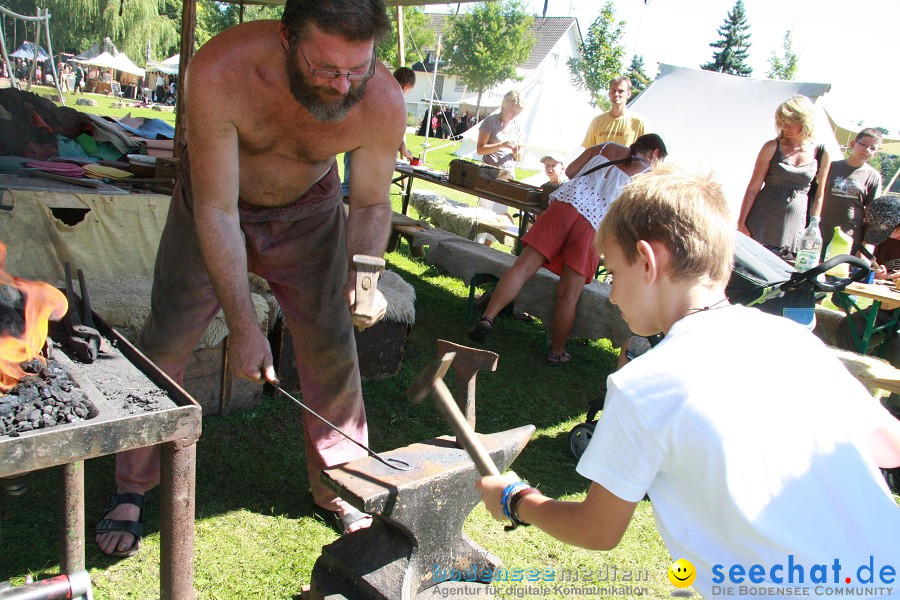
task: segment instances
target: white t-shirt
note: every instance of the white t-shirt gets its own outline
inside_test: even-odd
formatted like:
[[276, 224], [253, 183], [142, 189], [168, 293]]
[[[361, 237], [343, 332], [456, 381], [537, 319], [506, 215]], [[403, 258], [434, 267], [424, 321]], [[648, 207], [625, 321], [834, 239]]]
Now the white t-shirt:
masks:
[[[631, 177], [620, 169], [613, 165], [583, 176], [578, 176], [564, 183], [554, 192], [550, 194], [551, 201], [562, 201], [570, 204], [597, 230], [600, 222], [610, 206], [621, 194], [624, 187], [631, 181]], [[596, 166], [611, 162], [605, 157], [599, 154], [588, 160], [579, 173], [582, 173]]]
[[[774, 576], [783, 578], [782, 586], [808, 586], [812, 597], [827, 595], [815, 586], [861, 587], [856, 570], [873, 559], [877, 583], [881, 567], [889, 564], [896, 572], [893, 584], [873, 583], [900, 597], [900, 512], [862, 438], [876, 429], [884, 410], [814, 335], [791, 321], [737, 305], [692, 314], [677, 322], [658, 346], [608, 377], [605, 409], [576, 470], [626, 501], [639, 501], [646, 491], [650, 496], [658, 528], [674, 560], [685, 558], [693, 563], [698, 575], [693, 587], [706, 597], [725, 597], [712, 592], [712, 586], [754, 585], [745, 577], [754, 564], [766, 569], [761, 587], [779, 587], [770, 576], [771, 567], [784, 565]], [[803, 566], [804, 583], [787, 583], [789, 561]], [[828, 585], [811, 582], [811, 568], [827, 564]], [[730, 581], [729, 572], [734, 564], [742, 565], [745, 579], [741, 584]], [[834, 559], [840, 560], [839, 584], [832, 584]]]

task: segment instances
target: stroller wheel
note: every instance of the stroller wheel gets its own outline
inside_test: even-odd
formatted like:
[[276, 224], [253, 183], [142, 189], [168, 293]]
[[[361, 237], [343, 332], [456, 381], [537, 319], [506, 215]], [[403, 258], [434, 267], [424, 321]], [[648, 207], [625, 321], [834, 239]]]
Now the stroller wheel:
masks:
[[577, 460], [582, 456], [592, 436], [595, 427], [595, 423], [582, 423], [577, 425], [571, 430], [568, 438], [570, 451]]

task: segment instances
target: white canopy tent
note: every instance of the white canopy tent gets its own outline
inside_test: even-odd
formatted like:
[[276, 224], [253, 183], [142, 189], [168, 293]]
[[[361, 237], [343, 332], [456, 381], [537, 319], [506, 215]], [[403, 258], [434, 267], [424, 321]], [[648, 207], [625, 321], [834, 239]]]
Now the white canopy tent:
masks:
[[170, 75], [178, 75], [180, 62], [180, 54], [176, 54], [162, 61], [147, 60], [147, 70], [161, 72]]
[[794, 94], [806, 95], [815, 103], [817, 112], [815, 131], [816, 143], [824, 144], [832, 156], [843, 156], [819, 98], [830, 90], [830, 84], [751, 79], [714, 72], [661, 64], [659, 76], [628, 107], [648, 120], [649, 131], [657, 133], [663, 138], [669, 151], [669, 159], [690, 167], [711, 169], [722, 186], [736, 218], [759, 151], [765, 142], [775, 137], [774, 113], [779, 104]]
[[[599, 113], [598, 109], [591, 106], [586, 96], [575, 93], [565, 74], [549, 70], [529, 74], [517, 89], [523, 98], [525, 105], [523, 112], [516, 119], [524, 133], [525, 157], [520, 163], [523, 168], [540, 169], [540, 158], [549, 154], [559, 155], [567, 164], [582, 152], [581, 143], [591, 119]], [[475, 152], [479, 125], [477, 124], [462, 135], [463, 139], [455, 155], [479, 159]], [[545, 182], [546, 178], [541, 172], [540, 179]]]
[[76, 59], [72, 59], [72, 61], [86, 65], [112, 69], [136, 75], [143, 77], [145, 74], [145, 70], [137, 66], [129, 59], [125, 53], [120, 52], [114, 56], [108, 52], [104, 52], [94, 57], [80, 60]]

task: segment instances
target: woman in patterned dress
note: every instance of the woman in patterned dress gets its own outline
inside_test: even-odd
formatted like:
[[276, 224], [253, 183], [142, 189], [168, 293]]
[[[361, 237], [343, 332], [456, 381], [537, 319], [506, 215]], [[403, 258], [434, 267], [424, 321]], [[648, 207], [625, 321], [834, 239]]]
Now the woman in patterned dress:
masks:
[[[820, 216], [823, 195], [830, 162], [827, 151], [822, 154], [821, 169], [815, 156], [816, 148], [813, 140], [814, 106], [805, 96], [796, 95], [783, 103], [775, 110], [775, 122], [778, 136], [764, 144], [757, 158], [752, 176], [745, 193], [738, 221], [738, 230], [780, 255], [783, 249], [796, 253], [799, 238], [806, 227], [808, 216]], [[808, 194], [811, 183], [818, 173], [819, 184], [808, 215]]]
[[[468, 335], [476, 342], [484, 342], [493, 327], [493, 320], [518, 294], [526, 282], [543, 266], [559, 275], [551, 327], [550, 352], [547, 357], [548, 364], [554, 366], [570, 361], [572, 357], [564, 350], [575, 320], [577, 304], [585, 284], [593, 279], [600, 260], [593, 241], [600, 221], [611, 203], [615, 201], [634, 176], [647, 170], [667, 156], [664, 141], [656, 134], [644, 134], [628, 148], [612, 142], [588, 148], [565, 169], [570, 179], [551, 194], [548, 208], [522, 239], [523, 251], [516, 261], [498, 282], [483, 316]], [[608, 163], [612, 165], [597, 169]]]

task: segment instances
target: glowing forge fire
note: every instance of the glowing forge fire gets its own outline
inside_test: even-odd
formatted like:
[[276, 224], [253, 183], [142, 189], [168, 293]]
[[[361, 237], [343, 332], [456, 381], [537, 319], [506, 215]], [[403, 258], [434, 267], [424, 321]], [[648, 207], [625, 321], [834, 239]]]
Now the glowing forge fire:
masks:
[[40, 356], [47, 337], [49, 319], [60, 320], [69, 308], [64, 294], [49, 284], [37, 281], [29, 281], [11, 276], [6, 271], [6, 246], [0, 242], [0, 394], [12, 389], [25, 374], [19, 364]]

